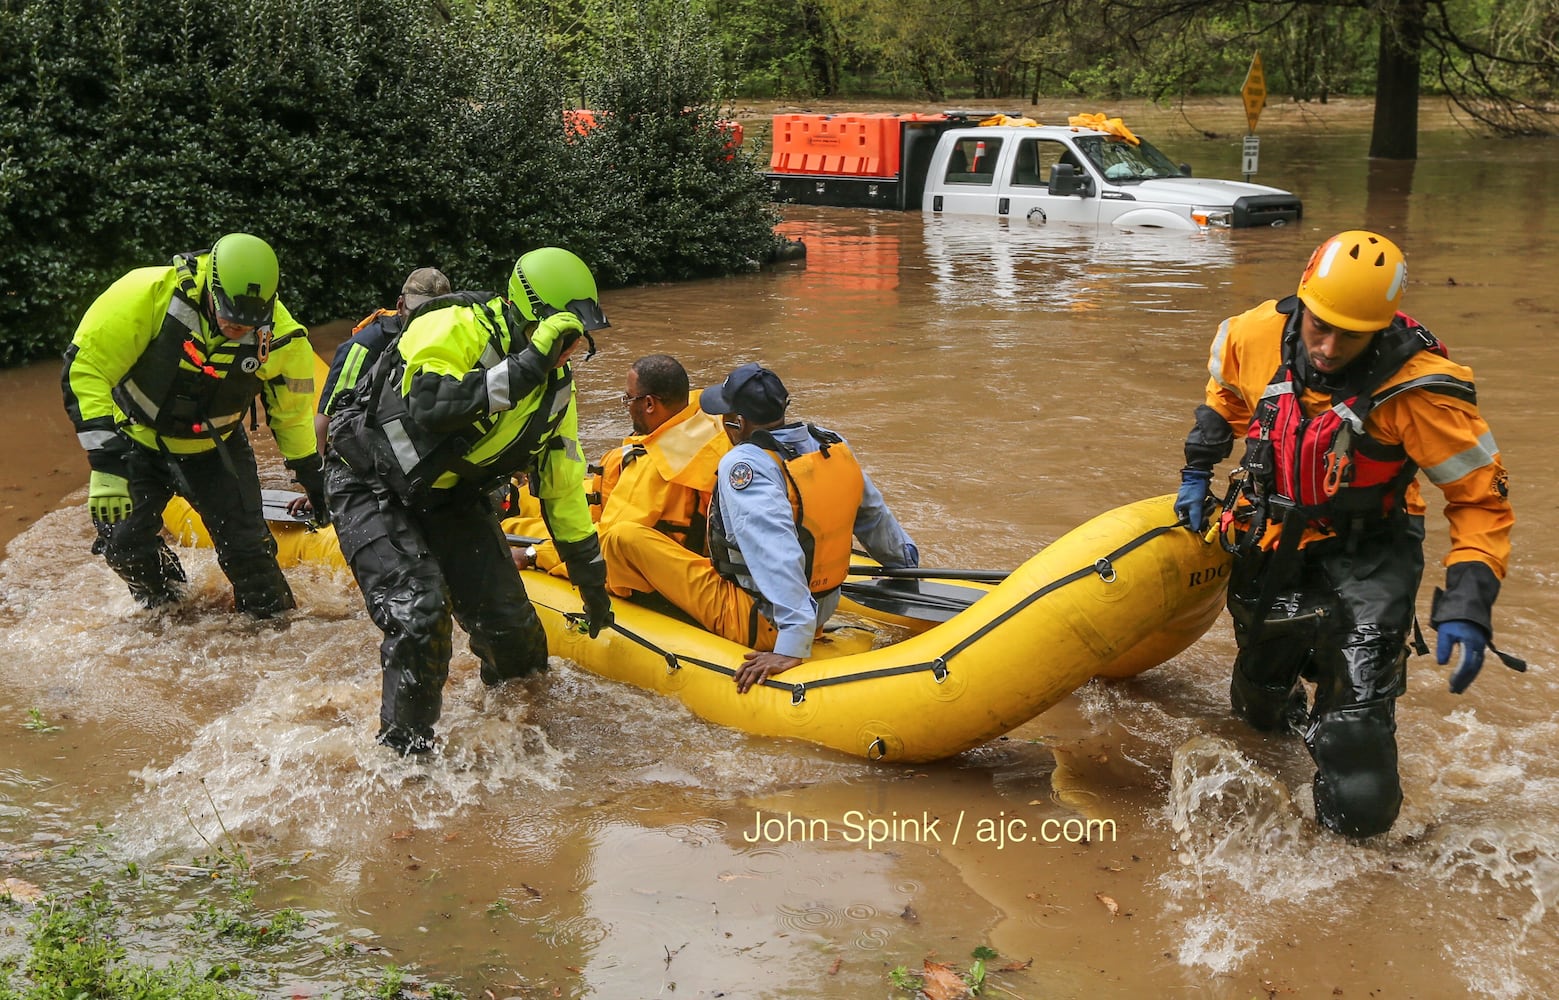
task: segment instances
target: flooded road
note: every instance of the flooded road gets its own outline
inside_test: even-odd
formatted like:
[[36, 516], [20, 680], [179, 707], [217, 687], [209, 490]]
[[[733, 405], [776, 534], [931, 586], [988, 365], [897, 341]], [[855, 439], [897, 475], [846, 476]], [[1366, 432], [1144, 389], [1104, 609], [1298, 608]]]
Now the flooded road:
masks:
[[[1022, 998], [1137, 996], [1549, 996], [1559, 989], [1559, 761], [1555, 761], [1559, 602], [1559, 451], [1552, 443], [1559, 383], [1543, 294], [1554, 268], [1552, 142], [1488, 143], [1435, 119], [1416, 165], [1368, 163], [1368, 104], [1266, 111], [1259, 179], [1302, 195], [1306, 218], [1294, 227], [1193, 237], [1083, 232], [1014, 222], [830, 209], [788, 209], [782, 231], [809, 244], [808, 263], [717, 281], [612, 291], [603, 300], [614, 325], [578, 378], [585, 438], [597, 452], [627, 431], [618, 399], [626, 364], [647, 352], [675, 353], [701, 386], [748, 359], [775, 367], [793, 393], [792, 413], [844, 432], [932, 566], [1008, 568], [1099, 511], [1177, 488], [1183, 438], [1205, 379], [1206, 348], [1220, 319], [1292, 289], [1312, 247], [1341, 228], [1379, 227], [1407, 250], [1411, 284], [1404, 305], [1477, 372], [1481, 406], [1502, 448], [1519, 519], [1511, 570], [1494, 615], [1499, 643], [1533, 664], [1523, 677], [1490, 662], [1466, 697], [1447, 694], [1444, 669], [1414, 657], [1398, 719], [1406, 802], [1394, 831], [1361, 847], [1318, 831], [1308, 819], [1311, 764], [1298, 739], [1258, 737], [1228, 718], [1227, 684], [1234, 643], [1226, 620], [1176, 660], [1130, 683], [1092, 684], [1009, 736], [939, 765], [892, 769], [712, 726], [661, 698], [596, 678], [559, 659], [541, 681], [488, 692], [459, 639], [442, 724], [448, 750], [427, 765], [393, 760], [373, 744], [379, 691], [377, 636], [349, 579], [308, 567], [288, 571], [301, 607], [284, 630], [246, 624], [209, 552], [181, 552], [195, 586], [189, 607], [160, 618], [139, 611], [89, 547], [84, 463], [60, 407], [55, 363], [0, 374], [15, 420], [0, 430], [0, 540], [9, 539], [0, 579], [0, 876], [29, 877], [16, 846], [106, 823], [117, 834], [112, 850], [143, 865], [189, 857], [223, 824], [257, 854], [294, 857], [291, 879], [262, 887], [260, 905], [298, 907], [471, 996], [895, 997], [888, 971], [934, 958], [966, 968], [977, 945], [997, 950], [992, 981]], [[1233, 102], [1180, 114], [1138, 109], [1126, 121], [1202, 175], [1234, 176], [1244, 116]], [[1432, 488], [1427, 570], [1421, 621], [1448, 542]], [[856, 823], [897, 819], [895, 839], [867, 845]], [[63, 728], [52, 734], [23, 728], [30, 708]], [[265, 453], [270, 486], [286, 480], [273, 448]], [[1087, 843], [1063, 834], [1096, 820]]]

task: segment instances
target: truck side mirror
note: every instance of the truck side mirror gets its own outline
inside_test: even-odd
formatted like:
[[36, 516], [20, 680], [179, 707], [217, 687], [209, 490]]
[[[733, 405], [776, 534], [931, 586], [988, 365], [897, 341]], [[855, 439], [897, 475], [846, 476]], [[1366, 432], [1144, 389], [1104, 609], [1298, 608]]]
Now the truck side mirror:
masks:
[[1048, 193], [1052, 196], [1061, 197], [1073, 195], [1088, 197], [1093, 195], [1093, 182], [1090, 176], [1080, 174], [1073, 164], [1062, 162], [1052, 165], [1048, 187]]
[[1181, 163], [1178, 168], [1181, 176], [1186, 177], [1192, 177], [1192, 166], [1188, 163]]

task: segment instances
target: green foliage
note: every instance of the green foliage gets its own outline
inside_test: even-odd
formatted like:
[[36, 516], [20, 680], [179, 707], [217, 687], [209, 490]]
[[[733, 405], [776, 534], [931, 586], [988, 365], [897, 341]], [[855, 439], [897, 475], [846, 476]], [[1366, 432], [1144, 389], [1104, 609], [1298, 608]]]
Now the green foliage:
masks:
[[79, 901], [42, 906], [29, 918], [28, 951], [16, 971], [26, 989], [17, 991], [0, 978], [0, 1000], [41, 1000], [58, 997], [134, 997], [140, 1000], [236, 1000], [253, 996], [200, 974], [190, 962], [179, 962], [162, 969], [127, 962], [125, 949], [117, 942], [116, 911], [97, 886]]
[[23, 727], [33, 732], [42, 733], [60, 732], [62, 727], [52, 724], [44, 718], [40, 710], [36, 708], [29, 708], [27, 711], [28, 719], [22, 723]]
[[752, 152], [745, 145], [734, 148], [722, 117], [719, 59], [705, 16], [683, 3], [636, 0], [619, 4], [612, 18], [601, 25], [601, 50], [585, 88], [589, 106], [596, 111], [597, 126], [571, 141], [571, 153], [580, 172], [581, 199], [574, 207], [579, 229], [574, 246], [608, 284], [636, 280], [676, 280], [743, 270], [771, 255], [777, 241], [772, 228], [778, 220]]
[[890, 970], [889, 979], [892, 986], [900, 990], [918, 993], [924, 985], [922, 978], [918, 975], [909, 971], [908, 967], [900, 965]]
[[[711, 129], [721, 80], [713, 45], [682, 3], [612, 5], [596, 24], [537, 0], [446, 6], [408, 0], [173, 0], [6, 0], [0, 9], [0, 246], [0, 365], [62, 349], [90, 300], [126, 271], [209, 245], [224, 231], [252, 231], [273, 243], [283, 264], [283, 301], [307, 323], [360, 315], [392, 299], [405, 273], [418, 265], [440, 265], [460, 287], [498, 287], [513, 258], [537, 245], [562, 244], [578, 250], [608, 284], [729, 272], [773, 248], [772, 214], [746, 159], [709, 156], [721, 141]], [[582, 96], [567, 75], [587, 65], [590, 91], [625, 116], [582, 143], [566, 139], [561, 112]], [[627, 192], [611, 186], [625, 175], [635, 182]]]

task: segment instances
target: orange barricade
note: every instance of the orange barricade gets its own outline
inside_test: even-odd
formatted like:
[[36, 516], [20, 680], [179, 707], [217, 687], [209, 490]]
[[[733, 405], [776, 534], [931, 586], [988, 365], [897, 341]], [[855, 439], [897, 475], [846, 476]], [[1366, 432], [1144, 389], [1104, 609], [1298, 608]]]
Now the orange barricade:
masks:
[[944, 115], [872, 113], [831, 115], [813, 114], [783, 114], [774, 116], [770, 171], [777, 173], [815, 174], [890, 178], [896, 177], [900, 170], [901, 122], [946, 120]]

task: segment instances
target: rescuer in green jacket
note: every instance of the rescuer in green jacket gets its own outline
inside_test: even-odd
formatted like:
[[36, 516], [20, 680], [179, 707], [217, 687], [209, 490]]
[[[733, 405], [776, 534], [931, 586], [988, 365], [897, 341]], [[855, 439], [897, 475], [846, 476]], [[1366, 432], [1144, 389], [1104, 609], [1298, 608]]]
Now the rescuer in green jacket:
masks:
[[221, 237], [211, 249], [177, 255], [170, 265], [135, 269], [118, 280], [89, 307], [68, 347], [62, 380], [65, 406], [90, 463], [89, 509], [99, 535], [95, 546], [142, 606], [153, 608], [182, 600], [183, 569], [160, 535], [162, 509], [175, 493], [184, 496], [206, 524], [222, 569], [234, 587], [236, 608], [258, 619], [295, 607], [293, 595], [275, 560], [276, 546], [264, 520], [256, 462], [242, 422], [258, 394], [281, 454], [318, 509], [323, 512], [323, 478], [312, 427], [314, 355], [305, 331], [278, 300], [279, 268], [273, 248], [254, 235], [235, 233]]
[[402, 334], [355, 386], [337, 398], [326, 463], [328, 494], [340, 545], [364, 596], [368, 612], [381, 630], [382, 700], [378, 741], [404, 755], [431, 752], [451, 655], [451, 612], [468, 634], [485, 682], [491, 686], [547, 667], [547, 638], [519, 576], [488, 492], [524, 470], [582, 599], [591, 637], [612, 622], [605, 570], [584, 490], [586, 463], [579, 445], [575, 391], [568, 361], [582, 342], [595, 351], [590, 332], [607, 327], [592, 274], [580, 258], [561, 248], [542, 248], [521, 256], [511, 274], [507, 298], [494, 292], [460, 292], [431, 299], [412, 312]]

